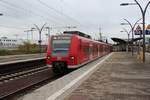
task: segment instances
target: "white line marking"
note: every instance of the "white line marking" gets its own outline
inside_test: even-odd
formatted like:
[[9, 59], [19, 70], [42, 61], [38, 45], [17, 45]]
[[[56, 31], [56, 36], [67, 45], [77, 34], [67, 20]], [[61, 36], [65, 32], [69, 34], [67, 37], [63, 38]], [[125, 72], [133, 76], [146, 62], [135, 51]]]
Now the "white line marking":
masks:
[[110, 54], [106, 57], [103, 59], [98, 63], [92, 67], [87, 71], [84, 73], [79, 77], [75, 79], [68, 84], [65, 85], [62, 89], [57, 92], [56, 92], [52, 95], [50, 97], [49, 96], [47, 100], [54, 100], [58, 98], [56, 97], [58, 97], [62, 94], [67, 90], [70, 88], [83, 78], [96, 68], [96, 67], [102, 63], [112, 55], [112, 53]]

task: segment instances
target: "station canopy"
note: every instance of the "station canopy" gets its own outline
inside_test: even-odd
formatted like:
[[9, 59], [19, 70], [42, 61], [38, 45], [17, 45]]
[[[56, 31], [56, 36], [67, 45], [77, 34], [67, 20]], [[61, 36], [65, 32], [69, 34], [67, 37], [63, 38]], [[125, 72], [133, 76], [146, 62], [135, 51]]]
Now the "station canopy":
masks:
[[144, 38], [140, 37], [137, 37], [139, 38], [135, 38], [134, 37], [133, 42], [139, 41], [137, 40], [142, 40]]
[[127, 43], [124, 39], [118, 38], [110, 38], [115, 42], [123, 44], [121, 43]]
[[[127, 39], [115, 38], [110, 38], [115, 42], [116, 42], [120, 44], [123, 44], [128, 43], [128, 40]], [[139, 40], [142, 40], [142, 38], [140, 37], [136, 38], [132, 39], [134, 40], [129, 40], [129, 44], [130, 43], [135, 42]]]

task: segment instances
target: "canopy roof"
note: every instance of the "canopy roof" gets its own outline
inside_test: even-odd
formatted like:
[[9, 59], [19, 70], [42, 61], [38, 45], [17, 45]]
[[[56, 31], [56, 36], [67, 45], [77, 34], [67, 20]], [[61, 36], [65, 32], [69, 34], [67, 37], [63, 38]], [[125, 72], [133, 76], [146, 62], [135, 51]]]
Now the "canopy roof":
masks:
[[119, 38], [111, 38], [114, 42], [121, 43], [128, 43], [124, 40]]
[[[123, 39], [119, 38], [111, 38], [113, 41], [118, 43], [123, 44], [128, 43], [128, 40]], [[140, 40], [144, 39], [140, 37], [138, 38], [134, 38], [133, 40], [129, 40], [129, 43], [135, 42], [139, 40]]]

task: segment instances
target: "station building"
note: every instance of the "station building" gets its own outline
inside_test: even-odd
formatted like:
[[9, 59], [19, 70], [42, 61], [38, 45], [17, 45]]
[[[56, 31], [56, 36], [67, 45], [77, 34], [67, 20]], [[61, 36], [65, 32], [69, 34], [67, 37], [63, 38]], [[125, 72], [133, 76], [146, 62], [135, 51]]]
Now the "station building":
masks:
[[[12, 50], [17, 49], [19, 45], [24, 45], [24, 42], [28, 42], [27, 41], [31, 43], [32, 44], [37, 44], [38, 47], [38, 40], [34, 40], [20, 39], [16, 39], [5, 37], [0, 37], [0, 49], [5, 49]], [[42, 45], [41, 43], [42, 48], [44, 48], [44, 50], [47, 46], [47, 41], [42, 41]]]
[[1, 37], [0, 40], [0, 49], [16, 49], [18, 46], [23, 44], [23, 40], [19, 39], [10, 39], [6, 37]]

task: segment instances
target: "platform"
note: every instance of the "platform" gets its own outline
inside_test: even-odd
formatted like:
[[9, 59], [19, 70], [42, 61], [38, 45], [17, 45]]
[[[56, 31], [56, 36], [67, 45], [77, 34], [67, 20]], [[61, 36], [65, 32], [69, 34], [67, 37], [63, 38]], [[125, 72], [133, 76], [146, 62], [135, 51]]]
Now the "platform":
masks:
[[12, 100], [150, 100], [150, 55], [146, 54], [147, 61], [144, 65], [141, 61], [137, 60], [135, 54], [133, 57], [131, 53], [121, 52], [117, 53], [115, 52], [96, 60], [68, 74], [37, 89], [33, 91], [21, 96], [14, 99]]
[[3, 63], [8, 63], [17, 61], [26, 60], [33, 59], [46, 57], [46, 54], [44, 53], [40, 53], [42, 54], [29, 54], [15, 55], [10, 55], [4, 56], [0, 56], [0, 64]]
[[148, 53], [147, 56], [147, 60], [145, 64], [144, 64], [140, 61], [136, 59], [136, 57], [131, 55], [131, 53], [125, 53], [119, 52], [121, 53], [113, 53], [113, 55], [103, 63], [95, 73], [94, 73], [85, 81], [74, 91], [67, 97], [66, 96], [65, 100], [150, 100], [150, 56]]

